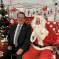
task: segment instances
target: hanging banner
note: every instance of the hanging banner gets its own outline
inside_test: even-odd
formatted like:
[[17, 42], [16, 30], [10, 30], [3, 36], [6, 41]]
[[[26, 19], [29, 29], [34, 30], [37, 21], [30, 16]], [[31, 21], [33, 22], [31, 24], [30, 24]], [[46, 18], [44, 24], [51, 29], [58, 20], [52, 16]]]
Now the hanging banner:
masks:
[[27, 9], [26, 9], [26, 15], [25, 13], [26, 17], [31, 17], [31, 10]]
[[36, 14], [36, 10], [32, 10], [32, 16], [33, 18]]
[[[38, 14], [41, 14], [44, 18], [51, 17], [49, 16], [56, 14], [54, 13], [59, 13], [59, 7], [57, 6], [53, 7], [55, 8], [51, 8], [48, 10], [43, 10], [45, 11], [38, 9], [40, 8], [34, 9], [23, 9], [22, 12], [24, 12], [26, 17], [33, 17]], [[18, 13], [15, 12], [15, 13], [13, 12], [14, 15]], [[18, 9], [21, 10], [17, 12], [19, 12], [22, 10]], [[13, 15], [13, 17], [14, 17], [14, 16]]]

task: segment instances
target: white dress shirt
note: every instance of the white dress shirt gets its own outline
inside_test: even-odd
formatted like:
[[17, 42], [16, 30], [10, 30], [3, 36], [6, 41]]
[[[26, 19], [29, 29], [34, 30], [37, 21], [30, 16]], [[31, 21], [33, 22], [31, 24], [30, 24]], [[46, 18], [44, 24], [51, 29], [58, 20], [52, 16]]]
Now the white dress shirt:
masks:
[[19, 26], [21, 26], [20, 29], [21, 31], [21, 29], [23, 25], [24, 24], [20, 25], [18, 23], [15, 31], [14, 38], [13, 44], [15, 45], [15, 40], [17, 39], [15, 39], [17, 31]]

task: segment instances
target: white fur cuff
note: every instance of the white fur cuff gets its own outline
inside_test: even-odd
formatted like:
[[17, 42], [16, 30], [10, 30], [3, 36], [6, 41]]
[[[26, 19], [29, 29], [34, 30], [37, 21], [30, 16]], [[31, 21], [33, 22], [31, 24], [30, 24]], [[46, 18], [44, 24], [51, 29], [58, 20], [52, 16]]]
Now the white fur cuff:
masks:
[[32, 32], [30, 39], [31, 42], [34, 42], [36, 39], [35, 32]]

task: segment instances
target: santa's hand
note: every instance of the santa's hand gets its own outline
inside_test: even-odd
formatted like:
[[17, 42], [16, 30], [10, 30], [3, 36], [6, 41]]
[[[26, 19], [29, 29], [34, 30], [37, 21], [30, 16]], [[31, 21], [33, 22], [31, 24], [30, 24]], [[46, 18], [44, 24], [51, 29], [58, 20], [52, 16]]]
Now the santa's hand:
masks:
[[44, 27], [43, 29], [42, 27], [41, 32], [44, 33], [46, 29]]
[[40, 39], [44, 40], [46, 36], [47, 36], [49, 32], [44, 28], [41, 30], [42, 34], [43, 35], [38, 36], [40, 37]]

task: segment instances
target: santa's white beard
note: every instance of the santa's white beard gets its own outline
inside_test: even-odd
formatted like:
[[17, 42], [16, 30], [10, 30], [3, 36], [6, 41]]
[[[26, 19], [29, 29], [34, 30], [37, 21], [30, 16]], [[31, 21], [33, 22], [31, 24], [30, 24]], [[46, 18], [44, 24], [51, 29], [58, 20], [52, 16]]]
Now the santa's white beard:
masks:
[[35, 28], [39, 28], [38, 29], [42, 27], [41, 23], [40, 25], [35, 25]]
[[35, 30], [34, 28], [34, 32], [35, 32], [37, 37], [41, 37], [44, 33], [47, 33], [48, 35], [48, 31], [44, 28], [46, 27], [42, 27], [41, 23], [40, 25], [36, 25]]
[[41, 24], [40, 25], [36, 25], [34, 29], [35, 32], [38, 33], [40, 32], [42, 28], [43, 28]]
[[42, 26], [40, 25], [36, 25], [34, 31], [35, 32], [37, 36], [42, 34], [41, 29], [42, 31]]

